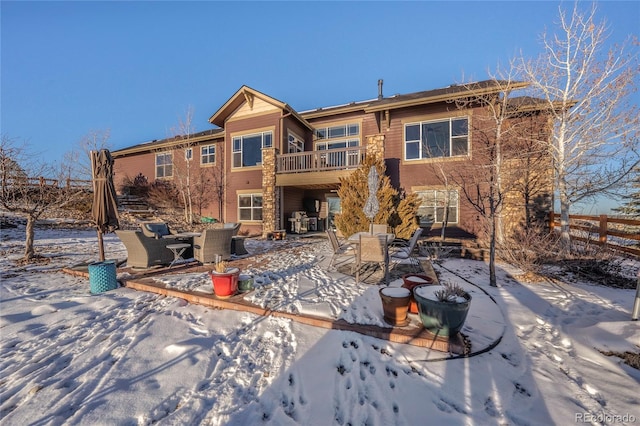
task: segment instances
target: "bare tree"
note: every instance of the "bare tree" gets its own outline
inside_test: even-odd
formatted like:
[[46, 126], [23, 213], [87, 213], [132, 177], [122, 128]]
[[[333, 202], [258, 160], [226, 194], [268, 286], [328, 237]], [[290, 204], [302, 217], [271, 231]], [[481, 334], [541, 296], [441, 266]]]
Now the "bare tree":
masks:
[[63, 162], [60, 167], [60, 173], [67, 179], [71, 178], [88, 180], [92, 179], [92, 171], [90, 157], [90, 151], [99, 151], [102, 149], [109, 149], [110, 129], [104, 130], [91, 130], [79, 140], [74, 148], [65, 154], [63, 158]]
[[86, 196], [89, 188], [81, 188], [65, 184], [64, 180], [60, 179], [62, 175], [55, 175], [54, 168], [45, 164], [39, 164], [26, 152], [24, 147], [18, 145], [15, 140], [3, 135], [0, 144], [0, 164], [2, 180], [0, 195], [0, 204], [7, 210], [26, 218], [25, 247], [23, 261], [28, 262], [36, 257], [34, 246], [35, 224], [42, 214], [54, 208], [62, 208], [69, 205]]
[[217, 203], [218, 219], [222, 222], [224, 196], [225, 186], [226, 182], [222, 163], [223, 153], [221, 152], [222, 144], [217, 144], [215, 154], [215, 163], [207, 163], [207, 165], [202, 165], [198, 168], [194, 168], [193, 172], [192, 185], [193, 204], [199, 216], [202, 216], [204, 208], [209, 206], [213, 203]]
[[568, 12], [560, 6], [557, 33], [543, 34], [544, 53], [538, 58], [533, 60], [521, 59], [522, 70], [526, 79], [531, 82], [534, 96], [544, 99], [548, 109], [553, 115], [554, 125], [550, 141], [550, 151], [553, 158], [555, 185], [560, 204], [561, 222], [561, 239], [565, 250], [570, 249], [569, 214], [572, 205], [578, 201], [616, 190], [629, 173], [640, 161], [638, 134], [640, 119], [638, 105], [633, 102], [632, 98], [637, 89], [638, 67], [637, 39], [630, 39], [621, 45], [607, 45], [609, 30], [605, 21], [597, 22], [595, 2], [587, 12], [580, 9], [581, 3], [576, 1], [572, 10]]
[[[479, 108], [473, 116], [471, 133], [473, 137], [472, 158], [470, 167], [460, 168], [452, 172], [451, 180], [460, 187], [466, 199], [482, 218], [487, 227], [489, 246], [490, 285], [496, 286], [495, 262], [497, 245], [504, 242], [505, 235], [503, 213], [505, 201], [516, 188], [516, 183], [521, 181], [522, 170], [529, 156], [531, 147], [522, 141], [528, 139], [525, 126], [526, 122], [521, 120], [522, 115], [537, 109], [529, 102], [523, 103], [521, 98], [514, 97], [514, 93], [526, 87], [527, 83], [516, 80], [516, 68], [512, 64], [506, 69], [499, 68], [490, 78], [490, 90], [479, 90], [477, 83], [465, 84], [471, 95], [454, 101], [459, 109]], [[534, 141], [534, 149], [538, 149], [537, 141]]]
[[194, 219], [193, 212], [193, 196], [192, 192], [193, 186], [192, 180], [194, 176], [193, 155], [193, 151], [195, 144], [191, 136], [195, 131], [192, 127], [193, 111], [192, 107], [188, 107], [184, 119], [179, 119], [178, 127], [173, 129], [174, 138], [182, 140], [174, 147], [174, 152], [173, 163], [173, 172], [174, 182], [181, 196], [184, 212], [184, 219], [187, 224], [192, 224]]

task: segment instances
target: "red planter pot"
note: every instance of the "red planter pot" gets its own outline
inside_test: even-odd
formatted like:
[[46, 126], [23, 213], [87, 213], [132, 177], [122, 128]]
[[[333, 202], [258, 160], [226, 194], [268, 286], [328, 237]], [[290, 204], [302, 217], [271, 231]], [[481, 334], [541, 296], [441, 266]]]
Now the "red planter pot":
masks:
[[238, 279], [240, 272], [239, 268], [228, 268], [226, 272], [222, 273], [211, 271], [210, 274], [212, 281], [214, 293], [218, 298], [229, 298], [238, 292]]
[[379, 294], [382, 302], [384, 320], [389, 324], [395, 326], [405, 326], [409, 324], [407, 313], [411, 293], [406, 289], [399, 287], [384, 287], [379, 290]]
[[409, 289], [411, 291], [411, 295], [409, 309], [410, 313], [418, 314], [418, 307], [413, 291], [414, 287], [421, 285], [430, 285], [434, 284], [434, 279], [426, 275], [418, 274], [407, 274], [402, 276], [403, 282], [402, 287]]

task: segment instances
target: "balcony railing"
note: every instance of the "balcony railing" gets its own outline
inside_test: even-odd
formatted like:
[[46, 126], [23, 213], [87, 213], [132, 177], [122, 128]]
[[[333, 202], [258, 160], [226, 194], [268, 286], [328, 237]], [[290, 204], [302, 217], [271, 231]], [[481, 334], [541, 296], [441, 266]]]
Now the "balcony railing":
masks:
[[299, 173], [338, 170], [351, 169], [357, 168], [363, 161], [366, 151], [366, 147], [353, 147], [325, 150], [310, 151], [288, 154], [282, 154], [277, 156], [277, 173]]

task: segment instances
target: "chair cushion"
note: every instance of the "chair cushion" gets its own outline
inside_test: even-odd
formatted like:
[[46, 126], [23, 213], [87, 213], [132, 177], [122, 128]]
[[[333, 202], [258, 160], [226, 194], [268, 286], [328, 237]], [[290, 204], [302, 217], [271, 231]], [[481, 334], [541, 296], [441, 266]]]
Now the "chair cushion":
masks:
[[146, 223], [148, 224], [144, 224], [145, 228], [152, 233], [154, 233], [157, 237], [161, 237], [170, 234], [167, 223]]

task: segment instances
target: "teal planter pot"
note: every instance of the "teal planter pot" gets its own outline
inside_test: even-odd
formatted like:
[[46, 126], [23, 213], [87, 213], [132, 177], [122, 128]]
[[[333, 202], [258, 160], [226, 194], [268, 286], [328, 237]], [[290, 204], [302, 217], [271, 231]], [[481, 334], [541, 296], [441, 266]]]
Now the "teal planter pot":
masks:
[[111, 260], [90, 263], [88, 266], [90, 285], [90, 290], [92, 294], [97, 294], [118, 288], [116, 276], [116, 268], [115, 261]]
[[437, 288], [441, 288], [441, 286], [425, 285], [414, 287], [414, 296], [418, 305], [419, 316], [425, 328], [432, 333], [441, 336], [446, 337], [455, 336], [462, 328], [465, 322], [469, 309], [471, 301], [471, 296], [466, 292], [459, 302], [442, 302], [424, 296], [431, 293]]

